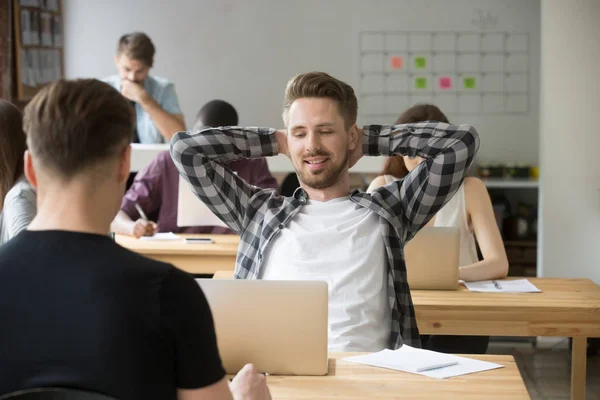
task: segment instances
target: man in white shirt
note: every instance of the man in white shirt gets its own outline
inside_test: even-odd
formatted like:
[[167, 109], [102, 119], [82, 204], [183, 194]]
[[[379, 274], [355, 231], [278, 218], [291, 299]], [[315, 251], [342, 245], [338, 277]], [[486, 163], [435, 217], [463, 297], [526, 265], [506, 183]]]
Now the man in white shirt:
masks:
[[[283, 115], [286, 129], [224, 127], [175, 134], [172, 142], [171, 153], [179, 172], [192, 186], [199, 198], [233, 230], [241, 235], [235, 271], [235, 278], [262, 279], [317, 279], [329, 282], [329, 351], [376, 351], [386, 348], [399, 348], [404, 343], [420, 347], [419, 333], [406, 276], [403, 247], [439, 210], [459, 188], [479, 146], [478, 134], [471, 126], [431, 122], [393, 126], [368, 125], [361, 129], [356, 126], [357, 99], [351, 86], [324, 73], [314, 72], [295, 76], [286, 87]], [[272, 156], [282, 153], [291, 159], [301, 184], [293, 197], [284, 197], [271, 190], [260, 189], [250, 185], [232, 173], [225, 164], [235, 159]], [[369, 194], [357, 191], [350, 193], [349, 170], [363, 155], [377, 156], [382, 155], [420, 156], [426, 160], [402, 180], [393, 182]]]

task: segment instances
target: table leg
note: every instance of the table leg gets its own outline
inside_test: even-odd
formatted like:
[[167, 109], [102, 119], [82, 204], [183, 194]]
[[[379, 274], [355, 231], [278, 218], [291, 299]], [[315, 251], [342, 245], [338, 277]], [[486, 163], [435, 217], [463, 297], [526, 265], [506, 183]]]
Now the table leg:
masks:
[[587, 337], [572, 337], [572, 355], [571, 378], [571, 400], [584, 400], [586, 395], [586, 369]]

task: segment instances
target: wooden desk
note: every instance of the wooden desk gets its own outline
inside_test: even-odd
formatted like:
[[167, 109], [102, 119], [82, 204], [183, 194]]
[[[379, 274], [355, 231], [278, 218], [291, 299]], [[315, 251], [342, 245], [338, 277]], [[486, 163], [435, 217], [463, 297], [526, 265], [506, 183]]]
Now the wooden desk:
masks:
[[600, 337], [600, 287], [587, 279], [527, 278], [540, 289], [542, 293], [513, 294], [501, 293], [473, 293], [462, 287], [456, 291], [435, 291], [413, 290], [412, 295], [419, 327], [421, 334], [488, 335], [501, 336], [564, 336], [573, 338], [571, 378], [571, 399], [585, 399], [586, 375], [586, 357], [587, 337]]
[[[191, 274], [212, 274], [219, 270], [234, 270], [239, 240], [238, 235], [189, 235], [181, 234], [181, 240], [156, 241], [142, 240], [122, 235], [116, 235], [115, 240], [122, 246], [152, 259], [169, 263]], [[188, 244], [183, 241], [187, 237], [210, 237], [215, 241], [211, 244]]]
[[[586, 376], [586, 357], [587, 337], [600, 337], [600, 287], [587, 279], [527, 278], [540, 289], [542, 293], [509, 294], [505, 293], [472, 293], [462, 286], [457, 291], [439, 291], [413, 290], [412, 295], [419, 329], [422, 334], [481, 335], [506, 336], [564, 336], [573, 338], [571, 378], [571, 397], [576, 400], [585, 398]], [[228, 271], [220, 271], [215, 274], [215, 279], [232, 279], [232, 273]]]
[[383, 399], [499, 399], [507, 400], [516, 399], [530, 399], [529, 395], [512, 356], [485, 355], [469, 357], [504, 365], [504, 368], [442, 380], [401, 372], [346, 362], [340, 359], [357, 353], [339, 353], [330, 355], [328, 376], [269, 376], [267, 380], [273, 399], [342, 399], [346, 400]]

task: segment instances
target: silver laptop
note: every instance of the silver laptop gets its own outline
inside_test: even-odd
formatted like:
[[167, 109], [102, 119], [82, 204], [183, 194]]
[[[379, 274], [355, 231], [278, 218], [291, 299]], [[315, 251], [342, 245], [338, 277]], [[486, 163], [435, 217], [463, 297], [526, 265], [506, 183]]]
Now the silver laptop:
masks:
[[227, 225], [216, 216], [195, 194], [190, 187], [190, 185], [181, 175], [179, 178], [177, 217], [177, 226], [181, 227], [198, 226], [210, 226], [227, 227]]
[[328, 287], [326, 282], [320, 281], [230, 280], [197, 279], [209, 303], [213, 316], [220, 354], [226, 371], [230, 374], [235, 374], [247, 363], [254, 363], [261, 372], [280, 375], [325, 375], [328, 371]]
[[411, 290], [417, 289], [432, 290], [457, 290], [459, 285], [458, 281], [460, 242], [459, 229], [448, 227], [424, 227], [405, 246], [404, 251], [409, 285]]

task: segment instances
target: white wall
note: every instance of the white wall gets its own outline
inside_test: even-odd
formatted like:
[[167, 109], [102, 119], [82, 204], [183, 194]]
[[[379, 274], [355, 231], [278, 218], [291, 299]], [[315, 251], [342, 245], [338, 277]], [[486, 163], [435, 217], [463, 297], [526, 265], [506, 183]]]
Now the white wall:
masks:
[[[482, 135], [482, 146], [478, 159], [482, 161], [518, 162], [538, 164], [539, 24], [539, 0], [298, 0], [108, 0], [104, 1], [80, 0], [63, 0], [65, 29], [65, 71], [67, 77], [101, 77], [114, 73], [113, 57], [118, 37], [125, 32], [141, 30], [149, 34], [158, 49], [153, 74], [164, 76], [173, 80], [189, 127], [199, 106], [214, 98], [224, 98], [238, 108], [242, 125], [282, 126], [280, 114], [284, 87], [288, 79], [295, 74], [312, 70], [324, 70], [358, 88], [359, 84], [359, 33], [367, 30], [374, 31], [404, 30], [447, 32], [482, 32], [476, 22], [478, 9], [490, 13], [492, 21], [483, 30], [529, 33], [530, 71], [528, 86], [530, 92], [529, 113], [525, 115], [448, 115], [454, 123], [472, 123]], [[360, 160], [374, 171], [379, 170], [382, 159]], [[396, 118], [385, 117], [385, 121], [358, 121], [363, 122], [390, 123]]]
[[541, 0], [541, 96], [540, 109], [541, 199], [540, 238], [541, 250], [539, 262], [539, 274], [548, 277], [587, 277], [600, 284], [600, 132], [598, 121], [600, 110], [600, 80], [598, 76], [600, 60], [600, 0], [571, 0], [567, 1]]

